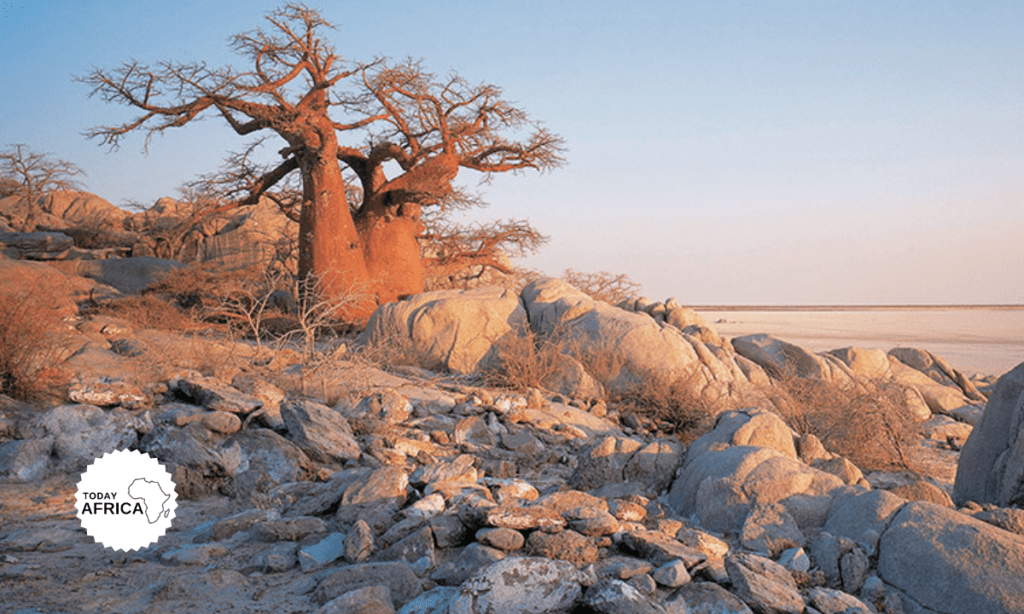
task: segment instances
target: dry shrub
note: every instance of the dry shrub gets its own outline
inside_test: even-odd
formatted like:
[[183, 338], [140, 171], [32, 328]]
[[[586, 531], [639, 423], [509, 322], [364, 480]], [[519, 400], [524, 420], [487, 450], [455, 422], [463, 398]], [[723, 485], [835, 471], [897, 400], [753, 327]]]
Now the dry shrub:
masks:
[[[641, 286], [625, 274], [615, 274], [605, 271], [593, 273], [582, 272], [571, 269], [566, 269], [559, 278], [568, 283], [595, 300], [603, 301], [615, 305], [624, 300], [632, 298], [639, 294]], [[527, 268], [515, 268], [508, 277], [507, 287], [515, 288], [519, 293], [527, 284], [550, 276], [541, 271]]]
[[885, 470], [916, 470], [919, 465], [919, 434], [907, 404], [905, 392], [899, 384], [884, 382], [863, 383], [852, 386], [838, 386], [821, 380], [789, 375], [781, 378], [777, 383], [781, 393], [773, 399], [783, 417], [792, 428], [800, 433], [811, 433], [818, 437], [829, 450], [845, 457], [864, 471]]
[[182, 331], [195, 329], [198, 323], [185, 312], [173, 304], [155, 295], [150, 294], [126, 296], [103, 302], [91, 307], [88, 312], [92, 314], [106, 315], [123, 319], [129, 322], [135, 327], [141, 329], [152, 329], [170, 331]]
[[641, 286], [625, 274], [614, 274], [604, 271], [593, 273], [587, 273], [568, 269], [563, 272], [561, 279], [588, 295], [593, 299], [606, 302], [613, 305], [635, 296], [639, 293]]
[[359, 347], [350, 357], [360, 362], [384, 369], [405, 366], [417, 367], [434, 371], [441, 371], [445, 369], [443, 362], [423, 348], [417, 346], [413, 340], [401, 333], [381, 337], [377, 336], [371, 341]]
[[38, 401], [56, 393], [56, 388], [66, 379], [60, 364], [65, 356], [69, 334], [61, 312], [53, 306], [61, 303], [52, 293], [42, 289], [31, 293], [0, 293], [0, 363], [0, 392], [15, 398], [30, 401]]
[[73, 239], [75, 246], [84, 249], [121, 249], [126, 251], [133, 246], [137, 239], [135, 235], [115, 230], [101, 220], [95, 221], [90, 220], [79, 224], [74, 227], [64, 229], [60, 231]]
[[623, 415], [631, 413], [652, 423], [650, 430], [658, 430], [674, 435], [686, 445], [711, 430], [714, 423], [714, 417], [724, 409], [717, 403], [704, 397], [696, 385], [697, 373], [695, 369], [687, 375], [672, 376], [665, 372], [651, 372], [641, 381], [609, 399]]
[[494, 360], [482, 370], [483, 380], [487, 385], [524, 391], [534, 388], [543, 388], [544, 379], [561, 368], [572, 353], [572, 346], [567, 336], [557, 331], [549, 335], [537, 335], [527, 324], [515, 329], [500, 339], [494, 346]]
[[186, 267], [177, 268], [167, 272], [144, 290], [144, 294], [153, 294], [165, 297], [179, 305], [183, 309], [190, 310], [197, 317], [202, 318], [209, 312], [219, 307], [225, 297], [248, 293], [253, 285], [261, 279], [262, 273], [255, 269], [224, 270], [210, 264], [193, 264]]

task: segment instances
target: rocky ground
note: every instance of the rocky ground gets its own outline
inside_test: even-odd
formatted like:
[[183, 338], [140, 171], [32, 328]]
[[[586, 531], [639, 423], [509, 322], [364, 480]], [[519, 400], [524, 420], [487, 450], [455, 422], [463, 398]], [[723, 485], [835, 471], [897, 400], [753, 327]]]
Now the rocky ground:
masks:
[[[762, 334], [727, 340], [678, 302], [630, 301], [613, 308], [555, 280], [537, 280], [518, 293], [496, 288], [430, 293], [380, 307], [361, 335], [330, 346], [298, 343], [258, 346], [251, 339], [147, 329], [126, 319], [81, 311], [83, 301], [118, 294], [128, 267], [110, 267], [91, 281], [40, 263], [0, 259], [4, 287], [45, 282], [66, 292], [67, 350], [61, 365], [71, 374], [57, 401], [32, 405], [0, 397], [0, 611], [55, 614], [61, 612], [393, 612], [431, 614], [546, 612], [775, 613], [1024, 612], [1024, 445], [1018, 435], [1024, 414], [1024, 367], [993, 380], [966, 377], [939, 357], [923, 350], [844, 349], [817, 354]], [[83, 530], [74, 510], [77, 480], [92, 460], [114, 449], [139, 449], [161, 460], [176, 481], [177, 507], [172, 527], [154, 545], [128, 552], [104, 548]], [[913, 471], [871, 470], [829, 450], [811, 431], [791, 429], [793, 396], [782, 393], [795, 382], [858, 402], [856, 412], [871, 413], [874, 391], [898, 389], [920, 449]], [[557, 340], [553, 355], [526, 354], [548, 362], [535, 387], [519, 391], [487, 385], [514, 366], [506, 352], [526, 333], [534, 350]], [[673, 428], [671, 411], [646, 413], [617, 400], [681, 385], [684, 402], [673, 409], [707, 417], [700, 426]], [[143, 259], [123, 259], [140, 280], [153, 273]], [[98, 284], [105, 276], [121, 277], [119, 284]]]

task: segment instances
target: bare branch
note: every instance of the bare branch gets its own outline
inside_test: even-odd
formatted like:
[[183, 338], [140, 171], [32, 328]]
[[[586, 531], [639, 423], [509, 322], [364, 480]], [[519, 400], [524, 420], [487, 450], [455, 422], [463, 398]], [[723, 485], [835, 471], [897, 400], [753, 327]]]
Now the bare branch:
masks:
[[13, 220], [16, 227], [20, 226], [22, 230], [33, 230], [35, 223], [35, 214], [41, 198], [55, 191], [81, 189], [81, 184], [74, 177], [86, 175], [84, 171], [75, 164], [48, 154], [33, 151], [26, 144], [9, 144], [0, 154], [0, 196], [21, 196], [25, 214], [18, 220]]

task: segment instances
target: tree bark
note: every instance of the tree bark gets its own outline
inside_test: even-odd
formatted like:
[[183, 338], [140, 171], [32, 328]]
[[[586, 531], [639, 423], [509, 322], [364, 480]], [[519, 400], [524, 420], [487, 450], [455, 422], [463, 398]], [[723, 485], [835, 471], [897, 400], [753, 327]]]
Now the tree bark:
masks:
[[393, 213], [369, 214], [360, 218], [357, 222], [369, 275], [373, 281], [379, 304], [394, 301], [405, 295], [421, 293], [425, 288], [424, 268], [420, 256], [419, 244], [416, 238], [420, 231], [418, 208], [413, 202], [398, 207]]
[[304, 200], [300, 216], [298, 274], [300, 279], [314, 284], [323, 297], [341, 306], [339, 316], [351, 321], [365, 321], [376, 307], [375, 292], [360, 243], [360, 238], [349, 210], [345, 194], [345, 185], [337, 160], [324, 159], [313, 151], [299, 153], [299, 164], [303, 177]]
[[378, 304], [393, 301], [404, 295], [422, 293], [425, 288], [425, 273], [417, 237], [423, 230], [420, 220], [420, 202], [435, 202], [451, 191], [451, 184], [458, 172], [458, 156], [445, 153], [431, 158], [390, 181], [382, 183], [384, 177], [378, 165], [364, 171], [364, 193], [367, 199], [356, 221], [369, 273], [378, 292]]

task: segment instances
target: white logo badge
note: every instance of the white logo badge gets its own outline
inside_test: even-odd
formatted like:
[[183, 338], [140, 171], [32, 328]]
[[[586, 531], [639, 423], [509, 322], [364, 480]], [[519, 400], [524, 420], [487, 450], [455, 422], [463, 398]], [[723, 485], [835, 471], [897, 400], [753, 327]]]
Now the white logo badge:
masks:
[[171, 525], [176, 507], [176, 492], [171, 476], [157, 460], [139, 451], [118, 450], [104, 455], [89, 466], [79, 482], [76, 498], [77, 514], [83, 527], [97, 542], [116, 550], [137, 550], [157, 541]]

